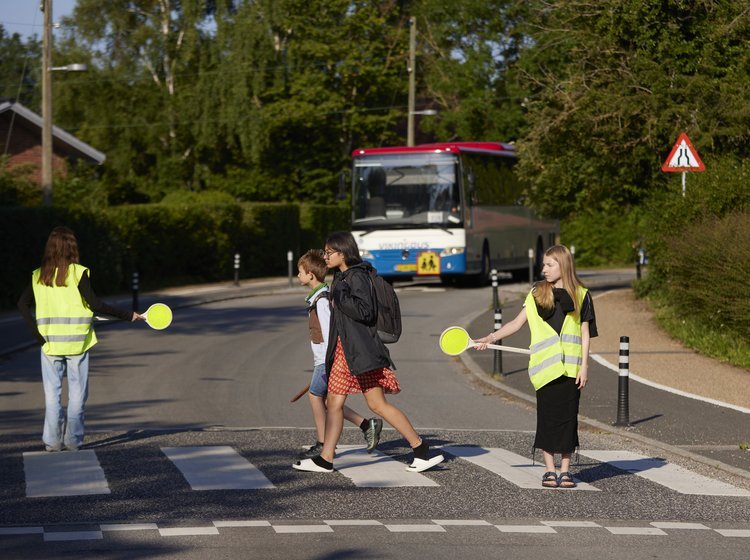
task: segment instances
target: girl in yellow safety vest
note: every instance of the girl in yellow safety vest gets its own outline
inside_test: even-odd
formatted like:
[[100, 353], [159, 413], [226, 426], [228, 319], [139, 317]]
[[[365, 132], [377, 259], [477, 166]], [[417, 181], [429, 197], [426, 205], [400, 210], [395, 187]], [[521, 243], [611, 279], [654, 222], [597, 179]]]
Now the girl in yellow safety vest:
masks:
[[[45, 247], [41, 267], [33, 271], [31, 280], [18, 302], [18, 308], [41, 346], [41, 359], [42, 377], [45, 396], [45, 419], [42, 439], [47, 451], [78, 450], [84, 440], [84, 411], [88, 393], [88, 377], [89, 371], [88, 350], [98, 342], [92, 325], [94, 312], [114, 316], [127, 321], [135, 321], [142, 318], [138, 313], [115, 308], [100, 300], [91, 287], [88, 268], [79, 264], [79, 250], [74, 232], [66, 227], [55, 227], [50, 234]], [[68, 381], [68, 400], [67, 415], [61, 404], [62, 380], [65, 375]], [[31, 314], [31, 306], [36, 307], [36, 319]]]
[[[590, 338], [597, 336], [594, 308], [591, 296], [576, 275], [572, 255], [566, 246], [555, 245], [544, 253], [542, 273], [545, 279], [536, 283], [526, 298], [523, 309], [514, 319], [496, 331], [477, 340], [477, 349], [484, 350], [486, 346], [515, 333], [528, 321], [531, 335], [529, 370], [530, 380], [536, 391], [537, 403], [537, 426], [534, 447], [542, 449], [546, 471], [542, 477], [542, 487], [574, 488], [576, 483], [569, 471], [571, 454], [579, 445], [577, 423], [580, 395], [588, 380], [588, 362]], [[560, 473], [555, 470], [555, 453], [561, 454]]]

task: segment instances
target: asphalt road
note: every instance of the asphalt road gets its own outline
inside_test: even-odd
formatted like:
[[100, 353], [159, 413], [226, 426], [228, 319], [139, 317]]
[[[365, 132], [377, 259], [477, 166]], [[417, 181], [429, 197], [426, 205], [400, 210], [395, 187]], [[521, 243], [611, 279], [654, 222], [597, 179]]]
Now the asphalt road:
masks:
[[[637, 452], [667, 469], [673, 467], [747, 491], [747, 481], [685, 457], [600, 429], [583, 427], [581, 458], [573, 473], [595, 491], [526, 489], [486, 468], [448, 453], [445, 465], [423, 476], [430, 486], [362, 487], [344, 469], [333, 475], [302, 474], [289, 468], [296, 452], [313, 438], [309, 408], [304, 400], [291, 404], [288, 399], [307, 383], [312, 370], [302, 291], [276, 284], [253, 287], [254, 296], [227, 300], [204, 292], [161, 295], [176, 307], [174, 324], [164, 332], [151, 331], [145, 324], [111, 324], [99, 329], [101, 342], [92, 353], [91, 393], [87, 410], [87, 449], [95, 456], [108, 484], [107, 494], [41, 497], [29, 497], [28, 455], [39, 450], [43, 401], [36, 348], [12, 352], [0, 361], [0, 541], [6, 558], [94, 557], [99, 558], [400, 558], [406, 556], [536, 558], [553, 550], [561, 558], [746, 558], [750, 532], [750, 496], [692, 495], [586, 456], [586, 450]], [[437, 349], [437, 337], [445, 326], [466, 323], [491, 307], [491, 289], [453, 289], [429, 283], [399, 287], [406, 336], [392, 350], [403, 392], [392, 398], [433, 445], [465, 446], [489, 457], [497, 449], [514, 455], [522, 468], [528, 462], [535, 420], [534, 406], [479, 378], [460, 359], [444, 357]], [[273, 486], [266, 489], [196, 490], [165, 449], [226, 447], [256, 467]], [[409, 460], [408, 448], [395, 432], [385, 429], [377, 462], [402, 465]], [[360, 445], [362, 437], [354, 427], [346, 430], [341, 444]], [[0, 331], [24, 329], [7, 317]], [[603, 275], [601, 285], [621, 284], [622, 278]], [[365, 414], [362, 397], [352, 397], [349, 403]], [[523, 291], [521, 286], [504, 285], [508, 293]], [[597, 364], [592, 364], [592, 375], [604, 375]], [[227, 290], [228, 298], [244, 294]]]

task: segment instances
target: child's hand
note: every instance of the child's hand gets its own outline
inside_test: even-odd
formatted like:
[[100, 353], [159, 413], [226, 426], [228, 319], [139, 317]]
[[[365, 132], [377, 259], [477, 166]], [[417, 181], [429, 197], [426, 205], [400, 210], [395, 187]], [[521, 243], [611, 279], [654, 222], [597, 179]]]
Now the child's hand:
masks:
[[479, 339], [476, 339], [474, 342], [476, 343], [475, 350], [486, 350], [488, 344], [495, 342], [494, 335], [495, 334], [491, 334]]
[[138, 320], [142, 320], [144, 319], [142, 315], [138, 314], [137, 312], [133, 312], [131, 319], [131, 322], [134, 322]]
[[576, 378], [576, 384], [579, 389], [583, 389], [587, 383], [588, 375], [587, 368], [584, 364], [579, 371]]

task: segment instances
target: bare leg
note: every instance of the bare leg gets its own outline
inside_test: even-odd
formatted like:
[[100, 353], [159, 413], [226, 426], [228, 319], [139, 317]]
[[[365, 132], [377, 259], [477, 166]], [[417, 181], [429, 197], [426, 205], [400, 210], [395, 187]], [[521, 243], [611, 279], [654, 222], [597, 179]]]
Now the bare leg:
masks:
[[570, 467], [571, 453], [562, 453], [561, 456], [561, 466], [560, 471], [563, 472], [569, 472]]
[[352, 409], [347, 406], [343, 406], [343, 416], [346, 420], [359, 427], [365, 419], [364, 417], [360, 415]]
[[381, 417], [400, 433], [408, 442], [412, 448], [418, 447], [422, 442], [421, 438], [417, 433], [406, 415], [399, 409], [386, 401], [382, 387], [376, 387], [365, 392], [365, 398], [369, 407], [372, 412]]
[[337, 395], [329, 394], [327, 400], [327, 409], [324, 445], [320, 456], [327, 461], [333, 462], [336, 446], [340, 438], [342, 431], [344, 418], [343, 411], [346, 399], [346, 395]]
[[323, 442], [325, 434], [326, 414], [326, 405], [324, 400], [322, 397], [316, 396], [311, 393], [308, 393], [311, 408], [316, 429], [317, 439], [318, 442]]
[[[548, 451], [543, 450], [543, 456], [546, 469], [547, 472], [556, 472], [554, 458], [554, 453], [546, 452]], [[569, 460], [569, 454], [568, 457]]]

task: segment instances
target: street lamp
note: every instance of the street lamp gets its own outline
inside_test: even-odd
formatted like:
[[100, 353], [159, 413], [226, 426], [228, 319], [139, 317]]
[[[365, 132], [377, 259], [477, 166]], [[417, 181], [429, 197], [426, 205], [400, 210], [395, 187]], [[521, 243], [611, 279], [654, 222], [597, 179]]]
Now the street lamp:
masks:
[[42, 188], [43, 202], [45, 206], [52, 206], [52, 104], [51, 71], [86, 71], [88, 67], [84, 64], [70, 64], [66, 66], [56, 67], [51, 67], [52, 59], [52, 0], [42, 0], [41, 8], [44, 13], [44, 23], [42, 61], [42, 117], [43, 121], [42, 132]]
[[439, 112], [433, 109], [421, 110], [419, 111], [415, 110], [416, 86], [416, 70], [415, 66], [416, 62], [416, 17], [409, 17], [410, 36], [409, 49], [409, 61], [407, 71], [409, 76], [408, 93], [407, 135], [407, 146], [414, 146], [415, 132], [415, 124], [414, 115], [435, 115]]
[[409, 75], [408, 90], [408, 104], [407, 127], [407, 146], [414, 146], [414, 117], [415, 99], [416, 79], [415, 75], [416, 27], [416, 17], [409, 17], [410, 36], [409, 47], [409, 61], [407, 70]]

